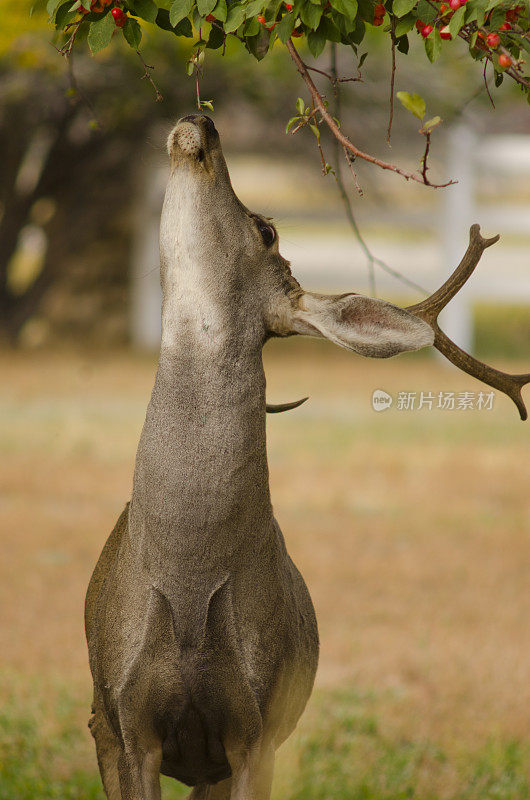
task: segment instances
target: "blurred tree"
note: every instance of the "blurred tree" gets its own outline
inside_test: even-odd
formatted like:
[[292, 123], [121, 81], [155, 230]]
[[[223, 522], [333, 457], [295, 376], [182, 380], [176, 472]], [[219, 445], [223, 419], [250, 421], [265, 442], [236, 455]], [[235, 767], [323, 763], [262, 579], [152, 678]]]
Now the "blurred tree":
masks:
[[[247, 17], [225, 40], [222, 0], [214, 5], [215, 20], [205, 22], [192, 2], [185, 16], [168, 28], [182, 10], [177, 2], [158, 3], [154, 25], [152, 0], [102, 3], [84, 15], [78, 2], [59, 3], [27, 0], [0, 0], [0, 137], [4, 154], [0, 191], [0, 336], [15, 344], [26, 321], [46, 302], [62, 305], [63, 333], [111, 330], [125, 336], [124, 313], [118, 326], [111, 320], [117, 306], [125, 307], [127, 251], [131, 224], [132, 189], [140, 151], [147, 140], [162, 140], [152, 129], [174, 120], [177, 109], [189, 109], [197, 100], [197, 79], [201, 97], [215, 98], [215, 109], [231, 126], [232, 144], [277, 153], [281, 148], [293, 155], [305, 154], [315, 142], [326, 149], [326, 136], [321, 115], [300, 99], [291, 132], [299, 128], [317, 133], [317, 138], [282, 135], [298, 92], [296, 70], [285, 69], [289, 58], [279, 35], [284, 18], [296, 13], [296, 26], [313, 55], [320, 47], [312, 33], [338, 14], [353, 14], [354, 0], [336, 0], [335, 4], [313, 3], [318, 12], [307, 12], [309, 0], [293, 7], [228, 2], [227, 10]], [[363, 27], [362, 49], [369, 53], [369, 72], [363, 65], [363, 83], [343, 83], [341, 118], [360, 148], [374, 150], [376, 139], [386, 136], [390, 76], [399, 23], [414, 27], [413, 15], [427, 11], [424, 0], [399, 17], [405, 6], [386, 3], [384, 24], [375, 26], [375, 5], [358, 4], [358, 28]], [[436, 99], [435, 113], [449, 115], [476, 93], [478, 77], [465, 51], [442, 47], [437, 68], [432, 73], [418, 67], [423, 45], [400, 63], [401, 84], [410, 91], [402, 96], [406, 105], [419, 112], [413, 95], [428, 92]], [[326, 53], [316, 62], [323, 73], [352, 71], [363, 59], [356, 45], [339, 47], [331, 64]], [[467, 0], [466, 9], [482, 8], [485, 14], [467, 25], [488, 24], [486, 7], [502, 8], [504, 16], [515, 4]], [[138, 79], [146, 73], [145, 63], [156, 65], [156, 83], [164, 101], [155, 104], [152, 85]], [[417, 136], [416, 117], [398, 109], [403, 137]], [[248, 56], [258, 54], [258, 39], [266, 46], [267, 58], [259, 64]], [[116, 26], [112, 10], [121, 9], [128, 17], [123, 27]], [[142, 36], [142, 58], [138, 58], [131, 30]], [[90, 31], [104, 25], [106, 39], [96, 41]], [[514, 26], [519, 31], [527, 20], [519, 8]], [[317, 29], [307, 21], [309, 13], [321, 14]], [[49, 23], [49, 12], [58, 24], [54, 34]], [[185, 34], [201, 30], [199, 41]], [[207, 51], [212, 51], [205, 63], [199, 63]], [[327, 76], [311, 72], [322, 83]], [[99, 48], [108, 38], [113, 47]], [[70, 57], [64, 60], [57, 53], [57, 48]], [[278, 47], [271, 47], [278, 32]], [[74, 293], [76, 303], [66, 301]]]

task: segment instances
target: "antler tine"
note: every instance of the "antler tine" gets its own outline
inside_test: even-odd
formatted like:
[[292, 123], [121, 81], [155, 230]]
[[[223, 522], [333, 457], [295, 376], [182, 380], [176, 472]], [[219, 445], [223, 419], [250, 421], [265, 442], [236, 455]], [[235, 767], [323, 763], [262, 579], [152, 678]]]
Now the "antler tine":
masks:
[[486, 384], [501, 391], [511, 398], [519, 410], [521, 420], [526, 420], [528, 415], [521, 391], [524, 386], [530, 382], [530, 373], [514, 375], [500, 371], [475, 358], [457, 346], [440, 328], [437, 321], [439, 313], [458, 292], [474, 271], [485, 249], [498, 241], [500, 237], [498, 235], [489, 239], [482, 238], [479, 224], [473, 224], [470, 230], [470, 243], [461, 262], [446, 282], [427, 299], [405, 309], [427, 322], [435, 332], [434, 345], [443, 355], [457, 367]]
[[431, 324], [436, 321], [439, 314], [452, 298], [456, 295], [472, 274], [479, 262], [484, 250], [494, 244], [500, 239], [499, 235], [486, 239], [481, 236], [479, 224], [474, 223], [470, 229], [470, 243], [460, 263], [445, 283], [429, 297], [419, 303], [407, 308], [407, 310]]

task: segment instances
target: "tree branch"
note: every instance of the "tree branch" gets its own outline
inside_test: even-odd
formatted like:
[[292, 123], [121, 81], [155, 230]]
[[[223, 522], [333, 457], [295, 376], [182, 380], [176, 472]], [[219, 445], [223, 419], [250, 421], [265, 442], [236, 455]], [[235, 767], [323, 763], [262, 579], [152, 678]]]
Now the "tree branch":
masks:
[[396, 44], [395, 29], [396, 23], [395, 16], [391, 15], [391, 51], [392, 61], [390, 87], [389, 110], [389, 119], [387, 133], [387, 144], [390, 146], [391, 131], [392, 127], [394, 108], [394, 91], [396, 67]]
[[420, 175], [409, 172], [393, 164], [381, 160], [358, 149], [342, 131], [327, 110], [322, 97], [309, 74], [308, 70], [290, 39], [286, 43], [287, 50], [309, 90], [316, 107], [333, 135], [341, 145], [354, 155], [385, 170], [391, 171], [402, 176], [407, 180], [411, 180], [435, 188], [443, 188], [456, 182], [451, 180], [443, 184], [434, 184], [426, 180]]
[[[334, 175], [337, 187], [343, 203], [347, 219], [358, 242], [366, 258], [370, 295], [377, 297], [375, 270], [376, 265], [406, 285], [426, 295], [430, 294], [427, 290], [407, 278], [400, 272], [388, 266], [385, 262], [373, 255], [361, 233], [354, 215], [351, 201], [345, 186], [341, 171], [340, 150], [340, 145], [337, 139], [334, 139], [334, 156], [335, 168]], [[337, 75], [336, 58], [336, 45], [331, 42], [331, 75]], [[340, 93], [338, 85], [334, 97], [334, 114], [338, 119], [340, 115]], [[343, 151], [350, 169], [353, 171], [348, 151], [343, 147]], [[353, 173], [356, 184], [359, 190], [355, 173]]]
[[156, 96], [156, 101], [158, 102], [163, 100], [163, 96], [154, 81], [151, 74], [155, 67], [147, 64], [144, 59], [139, 49], [137, 49], [136, 52], [141, 62], [144, 69], [144, 74], [141, 79], [146, 79], [152, 86], [155, 92]]

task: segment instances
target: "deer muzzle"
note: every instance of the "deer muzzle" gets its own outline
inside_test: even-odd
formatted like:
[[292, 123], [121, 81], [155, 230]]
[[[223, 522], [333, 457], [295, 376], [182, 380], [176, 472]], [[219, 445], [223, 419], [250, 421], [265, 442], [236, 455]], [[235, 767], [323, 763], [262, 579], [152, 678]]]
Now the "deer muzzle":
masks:
[[218, 134], [214, 124], [210, 117], [203, 115], [187, 115], [179, 120], [168, 138], [168, 151], [171, 156], [179, 151], [189, 156], [202, 160], [204, 154], [215, 139], [218, 139]]

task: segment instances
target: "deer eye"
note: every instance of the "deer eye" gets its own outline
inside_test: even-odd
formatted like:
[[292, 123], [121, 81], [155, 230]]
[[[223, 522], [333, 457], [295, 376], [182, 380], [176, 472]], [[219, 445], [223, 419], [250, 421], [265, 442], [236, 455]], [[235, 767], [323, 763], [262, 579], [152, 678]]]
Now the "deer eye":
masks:
[[258, 218], [257, 223], [258, 229], [262, 237], [264, 244], [268, 247], [272, 245], [276, 238], [276, 231], [274, 227], [270, 225], [259, 219]]

